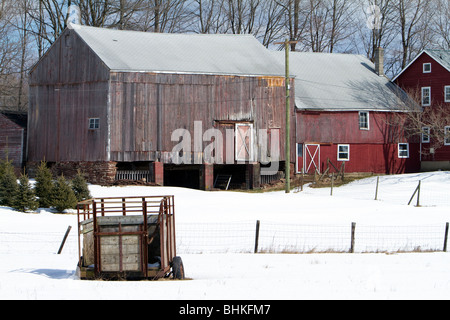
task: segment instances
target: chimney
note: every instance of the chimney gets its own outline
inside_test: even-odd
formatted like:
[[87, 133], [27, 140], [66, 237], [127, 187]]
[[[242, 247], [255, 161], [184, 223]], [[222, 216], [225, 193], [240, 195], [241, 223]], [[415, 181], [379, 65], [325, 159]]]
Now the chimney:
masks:
[[375, 62], [375, 72], [380, 76], [384, 76], [384, 49], [380, 47], [377, 47], [375, 51], [374, 64]]

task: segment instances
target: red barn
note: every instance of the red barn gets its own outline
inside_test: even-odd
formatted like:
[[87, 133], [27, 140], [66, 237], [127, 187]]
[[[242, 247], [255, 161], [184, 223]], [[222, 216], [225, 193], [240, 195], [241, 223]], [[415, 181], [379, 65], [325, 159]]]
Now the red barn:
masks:
[[[450, 108], [450, 51], [442, 50], [424, 50], [392, 80], [405, 91], [417, 93], [424, 108], [434, 108], [441, 106]], [[422, 135], [421, 142], [421, 166], [423, 170], [450, 169], [450, 139], [443, 139], [446, 141], [441, 141], [443, 146], [435, 150], [429, 146], [431, 142], [429, 135]], [[450, 122], [441, 129], [450, 132]], [[424, 127], [424, 131], [430, 130], [430, 128]]]
[[362, 55], [292, 52], [290, 58], [290, 69], [292, 74], [296, 76], [295, 84], [296, 126], [296, 148], [297, 156], [296, 171], [311, 174], [315, 172], [322, 173], [329, 167], [332, 172], [345, 166], [345, 173], [400, 173], [417, 171], [419, 167], [418, 150], [420, 144], [409, 140], [404, 136], [399, 115], [405, 110], [403, 101], [397, 93], [402, 92], [385, 77], [382, 68], [382, 54], [377, 66]]

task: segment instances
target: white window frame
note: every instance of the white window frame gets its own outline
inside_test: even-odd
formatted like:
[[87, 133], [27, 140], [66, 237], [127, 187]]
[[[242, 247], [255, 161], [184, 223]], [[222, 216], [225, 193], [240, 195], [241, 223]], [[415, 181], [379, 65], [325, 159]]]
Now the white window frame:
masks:
[[[360, 111], [358, 114], [358, 121], [359, 129], [362, 130], [370, 130], [370, 116], [368, 111]], [[361, 117], [363, 114], [367, 115], [367, 127], [363, 127], [362, 124]]]
[[446, 103], [450, 103], [450, 84], [449, 86], [445, 86], [444, 89], [444, 100]]
[[448, 133], [449, 137], [449, 138], [445, 138], [444, 136], [444, 145], [448, 146], [449, 145], [450, 145], [450, 126], [445, 126], [444, 131], [445, 136], [447, 136]]
[[430, 127], [422, 127], [421, 142], [424, 143], [430, 143]]
[[[398, 158], [409, 158], [409, 143], [398, 143]], [[406, 146], [406, 150], [401, 149], [400, 145], [402, 145]], [[401, 152], [404, 152], [405, 150], [407, 154], [406, 155], [402, 155]]]
[[100, 129], [100, 118], [89, 118], [88, 126], [89, 130], [96, 130]]
[[[348, 144], [338, 144], [337, 147], [337, 160], [340, 161], [350, 161], [350, 145]], [[346, 147], [347, 148], [347, 152], [343, 151], [341, 153], [340, 148], [342, 147]], [[347, 157], [345, 158], [341, 158], [340, 154], [344, 154], [346, 153], [347, 155]]]
[[[431, 87], [422, 87], [421, 90], [421, 98], [422, 106], [431, 106]], [[426, 103], [424, 103], [425, 94], [424, 93], [427, 89], [428, 91], [428, 102]]]
[[[423, 66], [423, 73], [431, 73], [432, 71], [432, 64], [430, 63], [424, 63]], [[426, 66], [429, 66], [429, 70], [426, 70]]]

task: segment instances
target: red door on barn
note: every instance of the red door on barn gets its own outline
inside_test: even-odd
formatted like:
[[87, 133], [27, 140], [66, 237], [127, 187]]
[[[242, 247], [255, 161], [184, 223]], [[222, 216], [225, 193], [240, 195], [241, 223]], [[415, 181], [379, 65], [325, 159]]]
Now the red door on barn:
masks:
[[318, 144], [305, 144], [304, 148], [303, 157], [304, 164], [303, 168], [305, 174], [313, 174], [317, 170], [318, 173], [320, 173], [320, 145]]

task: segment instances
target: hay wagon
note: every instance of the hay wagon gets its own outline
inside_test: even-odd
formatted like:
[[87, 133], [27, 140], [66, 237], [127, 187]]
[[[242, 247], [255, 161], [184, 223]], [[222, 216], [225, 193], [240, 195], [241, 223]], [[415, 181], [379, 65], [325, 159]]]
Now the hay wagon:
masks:
[[177, 279], [184, 279], [184, 268], [180, 257], [176, 256], [174, 205], [174, 196], [151, 196], [143, 197], [97, 198], [80, 202], [77, 206], [78, 224], [78, 237], [79, 259], [77, 270], [81, 279], [157, 279], [172, 276]]

